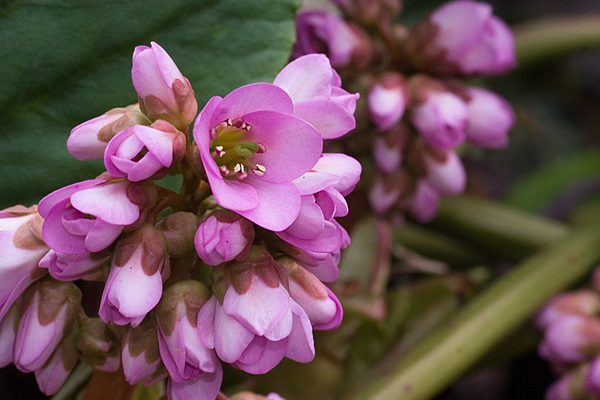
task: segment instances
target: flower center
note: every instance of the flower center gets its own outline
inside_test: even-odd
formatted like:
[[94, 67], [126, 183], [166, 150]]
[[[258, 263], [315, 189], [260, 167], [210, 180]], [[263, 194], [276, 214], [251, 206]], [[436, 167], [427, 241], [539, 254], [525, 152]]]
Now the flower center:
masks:
[[232, 121], [231, 119], [224, 121], [212, 128], [210, 133], [211, 139], [210, 151], [212, 156], [225, 178], [243, 180], [248, 176], [248, 171], [252, 171], [256, 176], [263, 176], [266, 170], [265, 166], [253, 162], [252, 157], [255, 153], [259, 154], [264, 153], [266, 149], [264, 145], [247, 140], [252, 127], [239, 118]]

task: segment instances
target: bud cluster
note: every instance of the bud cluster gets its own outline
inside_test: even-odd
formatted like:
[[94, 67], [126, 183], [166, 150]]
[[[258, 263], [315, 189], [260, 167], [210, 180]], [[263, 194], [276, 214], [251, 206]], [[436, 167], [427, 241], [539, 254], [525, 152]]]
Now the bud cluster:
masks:
[[593, 278], [594, 288], [573, 291], [560, 293], [553, 298], [540, 310], [536, 316], [535, 322], [538, 328], [543, 331], [543, 338], [538, 347], [538, 352], [540, 356], [550, 362], [557, 373], [561, 375], [559, 379], [548, 388], [545, 399], [552, 400], [583, 400], [600, 396], [600, 267], [596, 267]]
[[[13, 362], [22, 372], [34, 372], [41, 390], [50, 395], [58, 390], [79, 360], [107, 372], [122, 371], [128, 383], [152, 385], [166, 378], [168, 399], [215, 399], [220, 391], [224, 362], [253, 375], [271, 371], [284, 357], [307, 363], [315, 357], [313, 330], [332, 330], [341, 323], [341, 304], [325, 283], [337, 279], [339, 252], [350, 243], [348, 234], [336, 219], [349, 213], [345, 198], [354, 188], [362, 171], [358, 161], [342, 153], [323, 153], [323, 140], [342, 136], [355, 127], [354, 112], [358, 95], [342, 90], [340, 78], [324, 55], [306, 55], [285, 66], [273, 83], [254, 83], [237, 89], [224, 97], [213, 96], [199, 114], [192, 87], [163, 48], [154, 43], [134, 49], [132, 79], [140, 103], [113, 110], [73, 128], [66, 147], [79, 160], [103, 160], [106, 171], [95, 178], [67, 186], [50, 193], [31, 209], [19, 206], [0, 211], [0, 311], [0, 367]], [[82, 292], [73, 281], [95, 281], [104, 286], [100, 295]], [[165, 188], [160, 180], [168, 174], [183, 176], [178, 192]], [[100, 304], [96, 314], [88, 315], [81, 306], [83, 297], [91, 304]]]
[[363, 93], [366, 104], [358, 106], [357, 120], [366, 122], [341, 142], [347, 153], [363, 158], [373, 158], [372, 179], [366, 179], [371, 185], [366, 189], [371, 207], [376, 213], [399, 218], [407, 213], [423, 223], [435, 217], [440, 197], [459, 194], [465, 190], [466, 174], [458, 153], [465, 144], [483, 148], [500, 149], [508, 145], [508, 132], [514, 123], [514, 114], [508, 102], [493, 92], [464, 82], [465, 78], [501, 74], [513, 68], [516, 63], [512, 33], [506, 24], [494, 15], [489, 4], [473, 1], [451, 1], [442, 5], [414, 26], [408, 27], [396, 21], [403, 7], [400, 0], [335, 0], [342, 16], [319, 10], [306, 10], [297, 15], [297, 38], [292, 57], [313, 53], [324, 53], [330, 57], [333, 67], [343, 76], [345, 88]]

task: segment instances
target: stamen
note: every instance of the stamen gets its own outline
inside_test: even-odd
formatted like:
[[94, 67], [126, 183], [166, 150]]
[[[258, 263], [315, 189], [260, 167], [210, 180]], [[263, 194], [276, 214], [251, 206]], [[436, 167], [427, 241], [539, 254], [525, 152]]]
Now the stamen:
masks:
[[220, 145], [215, 147], [215, 152], [218, 157], [221, 157], [226, 154], [226, 153], [223, 146]]
[[257, 147], [258, 145], [258, 150], [255, 152], [258, 154], [262, 154], [266, 152], [266, 148], [263, 144], [259, 143], [256, 143]]
[[237, 174], [238, 173], [243, 173], [245, 172], [245, 168], [243, 164], [237, 162], [233, 169], [233, 172]]
[[263, 176], [266, 171], [266, 167], [260, 164], [256, 164], [255, 169], [252, 171], [258, 176]]
[[228, 166], [223, 165], [218, 168], [221, 170], [222, 174], [226, 176], [230, 174], [232, 172], [226, 167]]

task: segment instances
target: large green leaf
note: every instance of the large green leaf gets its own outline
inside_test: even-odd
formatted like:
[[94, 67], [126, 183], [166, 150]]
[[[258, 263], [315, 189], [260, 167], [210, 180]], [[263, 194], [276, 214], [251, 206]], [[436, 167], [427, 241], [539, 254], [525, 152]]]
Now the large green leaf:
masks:
[[241, 85], [258, 81], [271, 81], [287, 60], [294, 38], [294, 16], [300, 0], [126, 0], [10, 0], [0, 2], [0, 190], [0, 208], [17, 203], [28, 204], [36, 202], [45, 194], [67, 184], [92, 177], [103, 169], [100, 162], [82, 163], [70, 157], [66, 150], [65, 143], [70, 131], [75, 125], [115, 107], [125, 106], [136, 101], [136, 94], [131, 83], [131, 57], [135, 46], [156, 41], [171, 55], [184, 75], [190, 78], [201, 106], [213, 95], [223, 95]]

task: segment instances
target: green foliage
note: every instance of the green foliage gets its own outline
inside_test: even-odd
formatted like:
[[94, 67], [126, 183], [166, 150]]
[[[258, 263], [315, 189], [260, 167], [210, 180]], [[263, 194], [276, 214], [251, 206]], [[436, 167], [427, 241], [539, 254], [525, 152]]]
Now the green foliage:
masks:
[[286, 62], [294, 39], [294, 18], [299, 0], [258, 0], [248, 1], [226, 0], [132, 0], [128, 1], [88, 0], [56, 0], [52, 1], [12, 1], [0, 3], [0, 170], [0, 208], [18, 203], [29, 205], [36, 202], [47, 193], [72, 182], [91, 178], [103, 170], [100, 162], [82, 163], [70, 157], [64, 145], [73, 126], [113, 108], [137, 102], [130, 77], [131, 57], [135, 46], [156, 41], [169, 53], [185, 76], [189, 78], [202, 106], [212, 95], [222, 95], [243, 84], [260, 81], [271, 81]]

